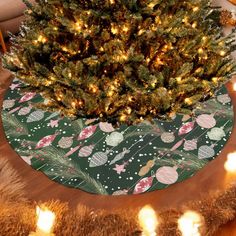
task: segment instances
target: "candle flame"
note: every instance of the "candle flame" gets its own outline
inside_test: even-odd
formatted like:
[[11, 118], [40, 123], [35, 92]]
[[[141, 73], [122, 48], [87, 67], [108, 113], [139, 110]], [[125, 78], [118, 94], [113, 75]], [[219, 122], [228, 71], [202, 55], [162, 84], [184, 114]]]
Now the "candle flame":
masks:
[[178, 221], [178, 227], [182, 234], [182, 236], [199, 236], [201, 235], [199, 231], [199, 227], [201, 226], [201, 216], [197, 213], [193, 211], [188, 211], [184, 213]]
[[143, 236], [156, 236], [156, 234], [155, 232], [158, 225], [158, 222], [156, 214], [152, 207], [148, 206], [144, 206], [140, 211], [138, 216], [140, 225], [142, 227], [143, 231]]
[[229, 153], [227, 157], [227, 161], [225, 162], [224, 167], [226, 171], [232, 173], [236, 173], [236, 152], [232, 153]]
[[37, 205], [36, 212], [38, 218], [37, 225], [37, 227], [43, 232], [49, 234], [51, 233], [52, 229], [55, 219], [55, 215], [54, 213], [50, 211], [46, 208], [43, 209], [38, 206]]

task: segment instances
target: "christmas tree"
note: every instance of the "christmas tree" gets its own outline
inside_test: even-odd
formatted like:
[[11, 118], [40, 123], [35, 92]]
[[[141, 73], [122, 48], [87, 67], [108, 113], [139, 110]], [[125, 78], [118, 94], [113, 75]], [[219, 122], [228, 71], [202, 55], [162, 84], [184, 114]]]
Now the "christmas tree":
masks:
[[217, 9], [212, 9], [210, 0], [37, 0], [35, 6], [24, 0], [28, 7], [26, 14], [27, 18], [22, 26], [19, 36], [12, 38], [13, 46], [10, 53], [5, 56], [4, 61], [6, 67], [15, 73], [17, 77], [25, 83], [25, 89], [39, 93], [48, 101], [37, 106], [51, 111], [60, 111], [63, 115], [75, 117], [97, 118], [104, 122], [133, 124], [145, 119], [161, 118], [166, 119], [173, 113], [189, 113], [197, 103], [205, 100], [213, 96], [216, 89], [223, 85], [236, 72], [236, 65], [230, 57], [230, 53], [234, 46], [233, 34], [223, 38], [221, 28], [212, 17]]

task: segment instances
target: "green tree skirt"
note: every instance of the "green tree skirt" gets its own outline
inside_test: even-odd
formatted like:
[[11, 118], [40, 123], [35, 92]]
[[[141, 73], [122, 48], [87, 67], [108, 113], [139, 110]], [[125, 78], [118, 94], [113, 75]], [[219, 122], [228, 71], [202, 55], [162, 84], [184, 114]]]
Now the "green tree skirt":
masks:
[[115, 130], [109, 123], [92, 124], [92, 120], [81, 119], [75, 120], [60, 117], [57, 113], [51, 113], [31, 108], [33, 103], [42, 100], [40, 96], [33, 93], [20, 94], [19, 88], [23, 85], [15, 79], [5, 97], [3, 104], [2, 119], [7, 139], [16, 152], [29, 164], [35, 169], [43, 172], [51, 179], [61, 184], [93, 193], [118, 195], [125, 194], [137, 194], [165, 188], [172, 184], [182, 181], [192, 176], [220, 153], [231, 133], [233, 126], [233, 110], [230, 98], [225, 87], [220, 88], [214, 99], [209, 100], [196, 109], [194, 117], [178, 115], [170, 122], [155, 120], [154, 125], [147, 122], [131, 127], [123, 125]]

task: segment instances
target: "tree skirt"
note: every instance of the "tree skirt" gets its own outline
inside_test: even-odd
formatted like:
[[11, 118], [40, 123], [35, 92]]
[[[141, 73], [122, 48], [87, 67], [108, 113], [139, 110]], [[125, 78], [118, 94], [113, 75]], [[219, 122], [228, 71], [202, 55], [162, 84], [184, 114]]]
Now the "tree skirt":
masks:
[[209, 100], [198, 107], [195, 111], [194, 117], [179, 115], [175, 116], [172, 121], [165, 122], [157, 120], [152, 124], [146, 121], [136, 126], [128, 126], [124, 125], [115, 129], [107, 123], [92, 124], [93, 120], [80, 119], [76, 120], [61, 117], [56, 113], [49, 113], [32, 107], [33, 103], [43, 101], [42, 97], [33, 93], [20, 94], [21, 83], [15, 79], [5, 97], [3, 104], [2, 119], [7, 139], [16, 152], [30, 165], [35, 169], [43, 172], [51, 179], [61, 184], [86, 191], [91, 193], [116, 195], [127, 194], [138, 194], [165, 188], [175, 183], [180, 182], [192, 176], [220, 153], [231, 133], [233, 126], [233, 109], [230, 98], [225, 87], [221, 88], [213, 99]]

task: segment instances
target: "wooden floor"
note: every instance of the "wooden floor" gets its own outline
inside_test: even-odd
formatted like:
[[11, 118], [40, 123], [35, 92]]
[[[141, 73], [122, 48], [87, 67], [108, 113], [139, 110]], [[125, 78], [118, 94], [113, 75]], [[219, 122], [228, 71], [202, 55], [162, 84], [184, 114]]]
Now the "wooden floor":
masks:
[[[228, 176], [223, 167], [226, 159], [227, 153], [236, 151], [236, 128], [235, 126], [231, 137], [220, 156], [200, 171], [193, 177], [181, 183], [172, 186], [164, 190], [156, 191], [142, 195], [130, 196], [99, 196], [86, 193], [79, 190], [68, 188], [51, 181], [42, 173], [34, 170], [29, 166], [15, 153], [6, 140], [1, 123], [0, 121], [0, 158], [6, 158], [19, 173], [25, 182], [28, 196], [32, 201], [55, 199], [59, 199], [63, 201], [68, 201], [72, 209], [79, 204], [83, 204], [95, 208], [99, 208], [111, 210], [116, 208], [132, 208], [141, 207], [147, 204], [158, 210], [168, 207], [173, 207], [178, 206], [187, 201], [192, 200], [199, 199], [204, 192], [206, 194], [217, 189], [223, 189], [229, 183], [236, 180], [236, 176]], [[0, 69], [0, 106], [2, 103], [3, 96], [5, 91], [11, 83], [10, 75], [8, 71], [2, 70]], [[221, 229], [217, 234], [217, 236], [232, 236], [236, 235], [236, 220]], [[236, 92], [232, 92], [232, 84], [229, 82], [228, 87], [229, 91], [236, 109]]]

